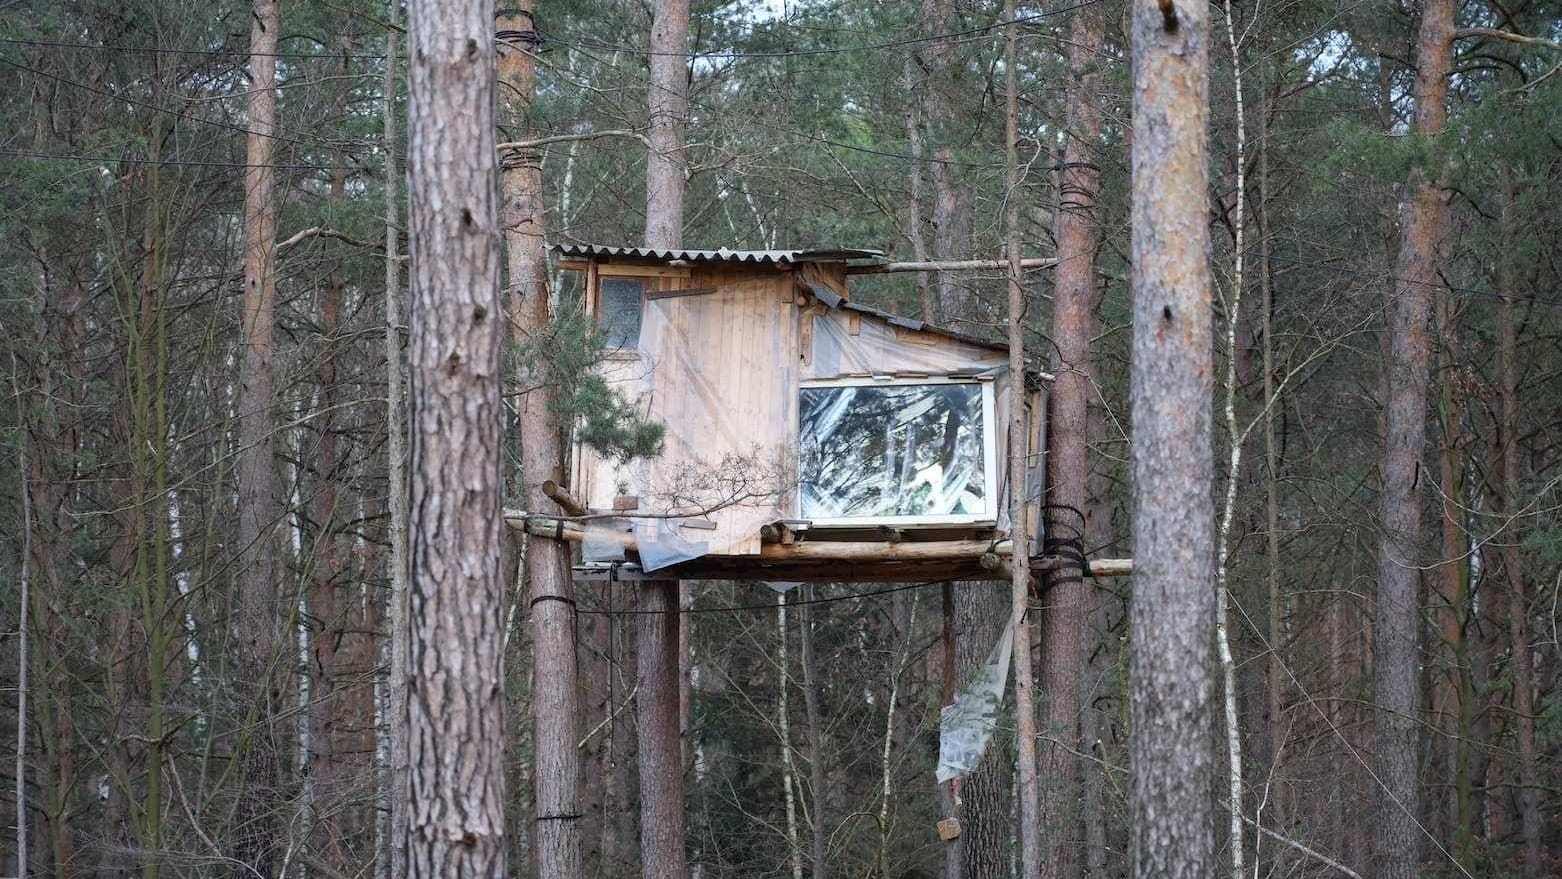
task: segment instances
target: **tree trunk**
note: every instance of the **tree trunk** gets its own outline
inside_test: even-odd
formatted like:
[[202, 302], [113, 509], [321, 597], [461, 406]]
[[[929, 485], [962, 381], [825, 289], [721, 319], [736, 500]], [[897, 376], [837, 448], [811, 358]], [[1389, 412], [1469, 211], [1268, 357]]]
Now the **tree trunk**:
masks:
[[1014, 0], [1004, 0], [1004, 19], [1011, 22], [1005, 29], [1005, 122], [1007, 291], [1009, 391], [1008, 497], [1012, 551], [1011, 593], [1012, 657], [1014, 678], [1017, 776], [1015, 788], [1019, 799], [1018, 839], [1021, 856], [1021, 879], [1039, 879], [1043, 862], [1038, 833], [1046, 825], [1041, 812], [1029, 608], [1031, 578], [1028, 562], [1032, 522], [1029, 512], [1037, 508], [1027, 496], [1026, 486], [1031, 452], [1029, 441], [1032, 414], [1028, 408], [1025, 356], [1025, 289], [1022, 281], [1020, 211], [1021, 180], [1018, 159], [1019, 104]]
[[[342, 601], [344, 564], [336, 522], [340, 500], [337, 410], [340, 399], [338, 383], [338, 340], [344, 283], [335, 269], [328, 273], [320, 293], [320, 342], [316, 376], [318, 395], [314, 425], [318, 438], [313, 461], [315, 480], [311, 513], [313, 536], [308, 602], [309, 626], [308, 775], [313, 823], [314, 849], [324, 866], [337, 873], [347, 873], [348, 859], [343, 840], [343, 812], [348, 798], [345, 789], [355, 780], [343, 773], [342, 753], [348, 749], [344, 732], [351, 725], [344, 689], [340, 651], [346, 638], [348, 603]], [[345, 155], [338, 149], [332, 153], [334, 168], [327, 196], [327, 210], [337, 209], [345, 189]], [[340, 92], [335, 110], [338, 115], [345, 111], [346, 91]], [[350, 41], [343, 39], [343, 56], [351, 53]], [[342, 75], [349, 75], [347, 60], [342, 60]]]
[[[577, 684], [575, 593], [567, 542], [534, 538], [527, 543], [523, 572], [530, 589], [534, 679], [533, 710], [535, 757], [533, 846], [537, 875], [551, 879], [576, 879], [581, 873], [579, 812], [579, 692]], [[515, 343], [534, 352], [520, 358], [516, 386], [525, 390], [518, 399], [523, 495], [527, 510], [548, 510], [552, 504], [541, 488], [545, 480], [563, 484], [562, 428], [552, 414], [553, 389], [558, 381], [536, 350], [553, 328], [546, 268], [541, 153], [535, 150], [505, 149], [501, 159], [510, 324]], [[497, 22], [500, 38], [498, 66], [502, 112], [507, 141], [531, 136], [527, 116], [535, 90], [534, 48], [537, 44], [530, 0], [522, 0]]]
[[1206, 143], [1208, 104], [1208, 13], [1205, 3], [1140, 2], [1133, 5], [1131, 42], [1134, 62], [1131, 237], [1133, 318], [1130, 401], [1134, 433], [1131, 454], [1135, 574], [1131, 609], [1132, 815], [1135, 876], [1177, 879], [1213, 876], [1218, 868], [1214, 843], [1212, 707], [1216, 685], [1212, 651], [1216, 607], [1213, 544], [1211, 401], [1213, 391]]
[[827, 800], [825, 754], [823, 744], [823, 721], [820, 710], [818, 689], [819, 681], [814, 641], [812, 600], [816, 589], [815, 584], [807, 584], [802, 591], [804, 600], [799, 609], [800, 656], [809, 752], [812, 836], [811, 851], [811, 879], [827, 879], [826, 847], [828, 836], [826, 817]]
[[[1012, 835], [1014, 826], [1012, 811], [1014, 758], [1005, 732], [996, 729], [978, 766], [971, 774], [955, 780], [961, 833], [957, 841], [961, 879], [1006, 879], [1010, 874], [1010, 853], [1013, 849]], [[1013, 615], [1011, 597], [1000, 583], [988, 581], [961, 581], [953, 584], [957, 680], [963, 685], [982, 669]]]
[[1437, 350], [1441, 390], [1440, 420], [1442, 439], [1439, 455], [1441, 492], [1441, 538], [1440, 567], [1432, 573], [1438, 595], [1435, 614], [1445, 661], [1434, 665], [1432, 693], [1435, 723], [1446, 731], [1446, 744], [1442, 749], [1446, 783], [1454, 790], [1444, 814], [1459, 862], [1470, 867], [1472, 823], [1469, 812], [1471, 791], [1469, 721], [1472, 698], [1467, 630], [1470, 601], [1470, 557], [1463, 511], [1466, 505], [1463, 471], [1464, 443], [1464, 392], [1460, 389], [1458, 345], [1450, 295], [1439, 295], [1434, 308], [1442, 343]]
[[641, 811], [641, 879], [684, 879], [687, 875], [685, 848], [681, 756], [677, 733], [679, 715], [677, 636], [678, 616], [678, 581], [649, 581], [638, 584], [639, 601], [636, 616], [638, 683], [636, 701]]
[[[1438, 282], [1447, 211], [1432, 173], [1418, 166], [1410, 172], [1401, 206], [1400, 240], [1390, 307], [1389, 335], [1391, 342], [1382, 467], [1382, 535], [1375, 628], [1373, 696], [1376, 771], [1381, 781], [1375, 830], [1376, 875], [1388, 879], [1408, 879], [1418, 873], [1422, 842], [1418, 781], [1420, 689], [1418, 655], [1420, 616], [1418, 600], [1422, 484], [1420, 463], [1425, 443], [1429, 356], [1428, 327], [1433, 291]], [[1439, 133], [1445, 123], [1453, 13], [1453, 0], [1429, 0], [1423, 5], [1415, 86], [1415, 131], [1424, 137]]]
[[411, 800], [407, 785], [407, 653], [409, 584], [406, 480], [405, 475], [405, 408], [402, 358], [400, 266], [397, 254], [400, 225], [400, 176], [397, 164], [397, 59], [400, 0], [390, 0], [386, 36], [386, 58], [381, 109], [384, 119], [385, 325], [387, 498], [391, 551], [388, 563], [390, 591], [386, 599], [389, 652], [385, 703], [381, 711], [388, 737], [380, 785], [381, 809], [385, 826], [378, 855], [381, 876], [405, 876], [407, 811]]
[[451, 0], [441, 4], [413, 4], [410, 9], [409, 236], [412, 247], [410, 535], [411, 575], [408, 700], [409, 794], [406, 868], [409, 877], [506, 877], [503, 644], [503, 604], [501, 488], [501, 328], [494, 108], [493, 7], [491, 0]]
[[246, 149], [244, 231], [243, 350], [237, 420], [238, 464], [237, 545], [240, 556], [235, 573], [239, 596], [238, 618], [240, 699], [254, 718], [246, 741], [243, 789], [235, 817], [234, 857], [264, 878], [272, 875], [278, 771], [272, 724], [281, 696], [272, 658], [277, 632], [274, 527], [278, 510], [273, 494], [273, 347], [276, 215], [273, 156], [276, 103], [276, 56], [280, 14], [278, 0], [253, 0], [251, 20], [250, 71]]
[[689, 11], [688, 0], [655, 0], [649, 47], [650, 52], [648, 152], [646, 174], [646, 211], [645, 246], [653, 248], [676, 248], [682, 246], [687, 163], [685, 137], [688, 115], [688, 86], [689, 70], [688, 45]]
[[1508, 622], [1512, 663], [1513, 715], [1517, 730], [1518, 757], [1519, 809], [1524, 848], [1524, 879], [1536, 879], [1540, 874], [1541, 836], [1539, 803], [1540, 781], [1537, 763], [1534, 693], [1535, 676], [1529, 631], [1529, 607], [1521, 553], [1523, 531], [1517, 513], [1521, 508], [1519, 493], [1521, 478], [1518, 442], [1520, 431], [1517, 349], [1517, 305], [1519, 282], [1514, 264], [1519, 232], [1517, 213], [1518, 188], [1510, 168], [1502, 167], [1503, 196], [1502, 227], [1504, 238], [1499, 279], [1501, 298], [1498, 316], [1501, 424], [1498, 432], [1502, 443], [1501, 512], [1513, 518], [1503, 520], [1507, 531], [1500, 539], [1508, 593]]
[[1044, 574], [1042, 688], [1045, 693], [1040, 773], [1045, 782], [1041, 823], [1044, 839], [1043, 875], [1049, 879], [1073, 879], [1079, 872], [1077, 844], [1079, 764], [1072, 755], [1079, 750], [1080, 694], [1089, 592], [1083, 574], [1089, 469], [1087, 412], [1090, 395], [1090, 340], [1094, 333], [1096, 224], [1095, 213], [1099, 176], [1095, 152], [1100, 133], [1098, 98], [1104, 14], [1100, 6], [1086, 5], [1074, 11], [1069, 40], [1069, 85], [1067, 93], [1067, 122], [1056, 218], [1057, 263], [1052, 322], [1052, 370], [1055, 376], [1048, 427], [1049, 465], [1045, 554], [1063, 559], [1064, 565]]

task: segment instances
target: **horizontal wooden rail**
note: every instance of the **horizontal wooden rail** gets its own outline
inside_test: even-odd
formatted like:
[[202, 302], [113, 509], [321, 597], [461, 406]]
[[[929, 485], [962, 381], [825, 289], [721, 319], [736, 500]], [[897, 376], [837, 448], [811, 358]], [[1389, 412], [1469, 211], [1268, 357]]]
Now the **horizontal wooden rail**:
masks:
[[[917, 541], [840, 541], [804, 539], [793, 543], [764, 543], [758, 555], [749, 557], [760, 563], [813, 562], [839, 562], [851, 564], [956, 561], [977, 561], [985, 570], [998, 571], [1012, 553], [1012, 543], [1007, 540], [994, 541], [975, 539]], [[517, 511], [505, 511], [508, 525], [536, 537], [582, 542], [586, 539], [587, 527], [580, 521]], [[1085, 573], [1091, 577], [1124, 576], [1132, 574], [1132, 559], [1097, 559], [1087, 561]], [[638, 549], [634, 534], [603, 529], [592, 535], [593, 539], [615, 543], [630, 551]], [[1033, 557], [1031, 567], [1037, 571], [1059, 567], [1060, 561], [1049, 557]]]

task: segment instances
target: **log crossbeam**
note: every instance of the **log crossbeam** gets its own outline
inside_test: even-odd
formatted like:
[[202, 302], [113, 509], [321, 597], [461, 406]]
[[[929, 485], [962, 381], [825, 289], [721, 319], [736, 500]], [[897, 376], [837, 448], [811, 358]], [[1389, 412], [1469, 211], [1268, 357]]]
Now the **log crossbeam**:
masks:
[[[702, 579], [781, 579], [864, 580], [916, 578], [919, 574], [961, 576], [996, 578], [1001, 576], [1013, 549], [1009, 540], [958, 539], [952, 540], [849, 541], [804, 539], [789, 543], [764, 543], [758, 555], [706, 557], [677, 566], [677, 576], [696, 576]], [[583, 542], [588, 528], [580, 521], [519, 511], [505, 511], [507, 525], [535, 537]], [[1132, 559], [1098, 559], [1086, 561], [1085, 575], [1093, 577], [1125, 576], [1133, 573]], [[618, 543], [627, 551], [638, 550], [634, 534], [604, 531], [593, 535], [593, 539]], [[1030, 559], [1031, 571], [1058, 568], [1063, 562], [1055, 557], [1035, 556]], [[658, 572], [658, 577], [669, 577], [668, 573]]]

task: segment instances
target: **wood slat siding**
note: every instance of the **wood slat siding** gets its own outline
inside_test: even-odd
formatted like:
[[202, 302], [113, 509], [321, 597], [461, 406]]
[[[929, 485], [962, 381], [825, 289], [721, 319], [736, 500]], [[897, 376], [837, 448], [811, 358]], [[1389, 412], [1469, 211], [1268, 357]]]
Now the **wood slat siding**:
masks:
[[[619, 355], [602, 367], [611, 384], [666, 427], [666, 445], [662, 457], [621, 467], [584, 448], [577, 451], [575, 492], [593, 509], [610, 509], [624, 482], [633, 494], [638, 481], [629, 471], [650, 483], [652, 496], [641, 498], [641, 512], [664, 510], [668, 495], [688, 494], [689, 476], [719, 473], [725, 459], [749, 461], [748, 476], [787, 463], [796, 428], [798, 324], [795, 305], [791, 301], [792, 274], [767, 268], [693, 266], [688, 277], [649, 277], [647, 291], [715, 287], [714, 294], [656, 299], [645, 303], [641, 348], [652, 346], [644, 355]], [[782, 516], [791, 501], [789, 496], [752, 499], [702, 516], [701, 528], [679, 528], [685, 540], [708, 542], [713, 553], [751, 556], [760, 552], [759, 526]]]

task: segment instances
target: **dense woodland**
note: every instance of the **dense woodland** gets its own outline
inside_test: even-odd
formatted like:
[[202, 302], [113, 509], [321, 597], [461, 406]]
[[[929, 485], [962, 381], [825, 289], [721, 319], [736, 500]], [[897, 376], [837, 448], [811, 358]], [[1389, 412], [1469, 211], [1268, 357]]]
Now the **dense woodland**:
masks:
[[[0, 875], [55, 879], [188, 876], [855, 877], [1541, 877], [1562, 874], [1562, 487], [1562, 5], [1542, 0], [1052, 2], [648, 0], [392, 0], [0, 0], [0, 681], [4, 681]], [[1084, 579], [1077, 564], [1039, 572], [1017, 645], [1021, 684], [980, 767], [954, 788], [935, 782], [940, 706], [982, 667], [1011, 617], [1011, 584], [685, 582], [676, 595], [569, 577], [569, 547], [504, 528], [499, 508], [559, 512], [541, 492], [576, 438], [626, 457], [655, 455], [660, 434], [591, 372], [604, 346], [580, 311], [579, 280], [548, 261], [543, 241], [718, 248], [876, 247], [898, 260], [1053, 258], [1047, 267], [885, 274], [856, 280], [857, 300], [1003, 342], [1052, 375], [1045, 556], [1136, 559], [1134, 577]], [[679, 651], [679, 680], [646, 675], [649, 644]]]

